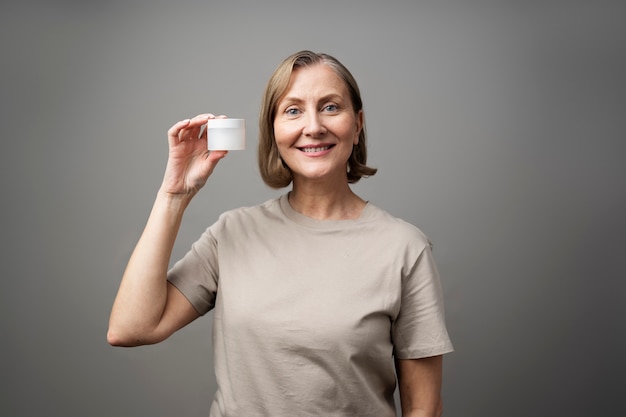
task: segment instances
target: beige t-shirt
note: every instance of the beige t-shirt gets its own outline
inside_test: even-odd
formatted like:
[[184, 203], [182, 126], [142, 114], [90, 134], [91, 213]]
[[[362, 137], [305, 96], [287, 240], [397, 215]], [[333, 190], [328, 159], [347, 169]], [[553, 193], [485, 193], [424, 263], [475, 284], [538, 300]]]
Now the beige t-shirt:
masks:
[[285, 195], [254, 207], [237, 209], [224, 213], [171, 269], [168, 278], [190, 301], [201, 315], [214, 308], [213, 337], [215, 373], [218, 387], [211, 409], [211, 417], [270, 417], [342, 416], [377, 417], [396, 416], [393, 395], [395, 387], [394, 355], [401, 359], [439, 355], [453, 350], [445, 325], [441, 286], [428, 239], [415, 227], [368, 203], [357, 220], [321, 221], [304, 216], [292, 209]]

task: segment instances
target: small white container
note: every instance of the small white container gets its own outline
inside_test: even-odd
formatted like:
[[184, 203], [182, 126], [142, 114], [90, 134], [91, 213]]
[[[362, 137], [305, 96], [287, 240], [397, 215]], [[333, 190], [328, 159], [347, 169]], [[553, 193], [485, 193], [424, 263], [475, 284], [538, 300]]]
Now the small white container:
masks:
[[245, 119], [209, 119], [207, 122], [207, 134], [208, 150], [245, 150], [246, 146], [245, 129]]

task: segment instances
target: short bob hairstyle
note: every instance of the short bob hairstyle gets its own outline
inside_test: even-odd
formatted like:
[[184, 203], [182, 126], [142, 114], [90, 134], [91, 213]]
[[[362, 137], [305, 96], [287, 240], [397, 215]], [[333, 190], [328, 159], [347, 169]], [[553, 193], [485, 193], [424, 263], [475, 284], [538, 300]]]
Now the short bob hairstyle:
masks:
[[[280, 155], [276, 144], [273, 125], [276, 115], [278, 104], [288, 89], [292, 73], [299, 68], [321, 64], [328, 65], [344, 82], [350, 95], [354, 112], [358, 113], [363, 107], [360, 91], [354, 78], [347, 68], [335, 58], [327, 54], [313, 52], [305, 50], [296, 53], [288, 57], [279, 65], [270, 78], [266, 87], [262, 101], [259, 122], [258, 164], [263, 181], [270, 187], [276, 189], [286, 187], [292, 182], [292, 174], [290, 170], [284, 163]], [[365, 125], [364, 123], [359, 136], [358, 144], [354, 146], [347, 164], [347, 175], [349, 183], [356, 183], [363, 177], [375, 175], [377, 169], [366, 166], [367, 157]]]

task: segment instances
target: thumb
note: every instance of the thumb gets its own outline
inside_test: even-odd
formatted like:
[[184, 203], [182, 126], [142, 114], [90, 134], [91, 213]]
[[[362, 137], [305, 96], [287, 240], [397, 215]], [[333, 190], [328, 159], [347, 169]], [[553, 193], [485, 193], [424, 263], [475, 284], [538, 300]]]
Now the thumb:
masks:
[[206, 175], [207, 177], [211, 175], [215, 167], [219, 161], [225, 157], [228, 153], [228, 151], [210, 151], [205, 162]]
[[216, 164], [228, 154], [228, 151], [224, 150], [213, 150], [215, 151], [210, 151], [207, 159], [215, 165]]

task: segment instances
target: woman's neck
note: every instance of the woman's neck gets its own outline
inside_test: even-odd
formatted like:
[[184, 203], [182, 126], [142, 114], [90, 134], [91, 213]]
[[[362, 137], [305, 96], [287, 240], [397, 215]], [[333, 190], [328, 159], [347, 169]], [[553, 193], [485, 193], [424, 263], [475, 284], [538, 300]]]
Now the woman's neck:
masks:
[[363, 209], [367, 203], [352, 191], [347, 183], [342, 187], [326, 187], [299, 185], [294, 183], [293, 189], [289, 194], [289, 203], [294, 210], [308, 217], [320, 220], [341, 220], [356, 219], [360, 216]]

